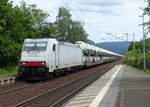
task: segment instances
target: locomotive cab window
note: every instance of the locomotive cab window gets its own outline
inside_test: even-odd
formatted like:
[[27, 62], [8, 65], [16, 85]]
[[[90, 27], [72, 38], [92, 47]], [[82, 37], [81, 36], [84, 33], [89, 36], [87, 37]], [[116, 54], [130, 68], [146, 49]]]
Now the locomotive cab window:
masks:
[[56, 45], [54, 43], [53, 47], [53, 51], [57, 50], [56, 49]]
[[25, 42], [24, 44], [23, 51], [29, 51], [27, 52], [32, 51], [46, 51], [47, 46], [47, 42]]

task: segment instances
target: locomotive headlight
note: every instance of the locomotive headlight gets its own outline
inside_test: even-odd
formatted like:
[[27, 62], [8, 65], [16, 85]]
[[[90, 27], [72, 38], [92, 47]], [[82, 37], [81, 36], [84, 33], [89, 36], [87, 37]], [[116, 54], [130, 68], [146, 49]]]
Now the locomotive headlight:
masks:
[[46, 62], [42, 62], [42, 65], [46, 64], [44, 63]]
[[40, 63], [42, 64], [40, 65], [46, 65], [46, 62], [44, 61]]
[[22, 62], [22, 65], [26, 65], [26, 62]]
[[21, 64], [25, 65], [27, 63], [24, 62]]

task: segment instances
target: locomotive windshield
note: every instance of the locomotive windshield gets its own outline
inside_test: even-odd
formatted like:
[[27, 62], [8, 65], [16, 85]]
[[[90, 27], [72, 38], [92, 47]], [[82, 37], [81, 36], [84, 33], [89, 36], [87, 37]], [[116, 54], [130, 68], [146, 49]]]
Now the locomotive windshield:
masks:
[[47, 42], [25, 42], [24, 46], [23, 51], [46, 51], [47, 46]]

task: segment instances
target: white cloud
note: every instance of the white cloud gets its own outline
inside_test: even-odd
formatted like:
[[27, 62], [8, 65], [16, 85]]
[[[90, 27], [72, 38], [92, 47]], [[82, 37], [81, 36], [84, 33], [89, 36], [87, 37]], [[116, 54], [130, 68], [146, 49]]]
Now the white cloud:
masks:
[[88, 0], [84, 1], [85, 0], [79, 2], [81, 3], [78, 4], [84, 5], [93, 6], [106, 7], [112, 7], [119, 6], [123, 4], [123, 1], [113, 0], [106, 0], [108, 1], [104, 0]]
[[[141, 19], [137, 17], [141, 14], [139, 7], [143, 5], [143, 1], [135, 2], [127, 0], [121, 4], [114, 7], [115, 6], [103, 6], [98, 9], [100, 9], [106, 10], [107, 12], [104, 13], [100, 11], [99, 10], [99, 13], [97, 8], [96, 10], [94, 5], [90, 7], [86, 6], [78, 7], [78, 10], [83, 9], [83, 8], [89, 10], [93, 10], [93, 12], [89, 11], [79, 11], [79, 15], [80, 14], [89, 21], [88, 19], [90, 19], [90, 21], [89, 23], [93, 26], [95, 30], [93, 32], [89, 30], [92, 28], [87, 25], [88, 31], [90, 31], [91, 35], [90, 38], [91, 38], [97, 42], [98, 42], [102, 39], [100, 38], [106, 38], [107, 41], [109, 38], [107, 39], [106, 35], [104, 33], [109, 32], [119, 33], [117, 36], [122, 36], [120, 33], [125, 32], [129, 32], [130, 34], [130, 35], [129, 39], [132, 40], [132, 33], [135, 32], [136, 34], [136, 40], [139, 40], [141, 37], [141, 28], [138, 27], [138, 25], [141, 21]], [[107, 10], [112, 10], [110, 11]], [[103, 33], [100, 32], [105, 32]], [[114, 0], [116, 1], [118, 0]]]
[[[74, 1], [69, 0], [65, 0], [63, 1], [67, 1], [72, 10], [71, 12], [73, 16], [73, 19], [78, 20], [84, 21], [85, 25], [85, 30], [86, 28], [87, 33], [89, 33], [89, 38], [96, 42], [98, 42], [102, 41], [102, 38], [105, 38], [107, 42], [108, 41], [113, 41], [108, 39], [110, 38], [106, 36], [106, 33], [109, 32], [119, 33], [126, 32], [130, 33], [130, 35], [129, 39], [132, 40], [132, 33], [135, 32], [136, 34], [136, 40], [140, 40], [142, 36], [141, 35], [141, 28], [137, 25], [141, 23], [141, 19], [138, 16], [143, 12], [138, 8], [141, 6], [143, 6], [143, 1], [139, 0], [92, 0], [72, 0]], [[26, 0], [24, 1], [30, 4], [35, 4], [40, 8], [46, 11], [50, 14], [50, 21], [54, 21], [58, 12], [58, 8], [65, 4], [60, 0]], [[19, 1], [17, 0], [12, 0], [16, 3], [14, 4], [18, 4]], [[119, 36], [123, 36], [121, 35], [116, 35]]]

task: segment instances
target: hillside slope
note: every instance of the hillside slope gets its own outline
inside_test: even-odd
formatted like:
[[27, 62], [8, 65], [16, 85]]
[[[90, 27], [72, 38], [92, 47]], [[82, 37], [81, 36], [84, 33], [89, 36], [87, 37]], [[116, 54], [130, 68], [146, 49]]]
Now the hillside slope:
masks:
[[96, 43], [96, 46], [109, 50], [119, 54], [126, 54], [128, 48], [130, 44], [130, 42], [103, 42], [101, 43]]

